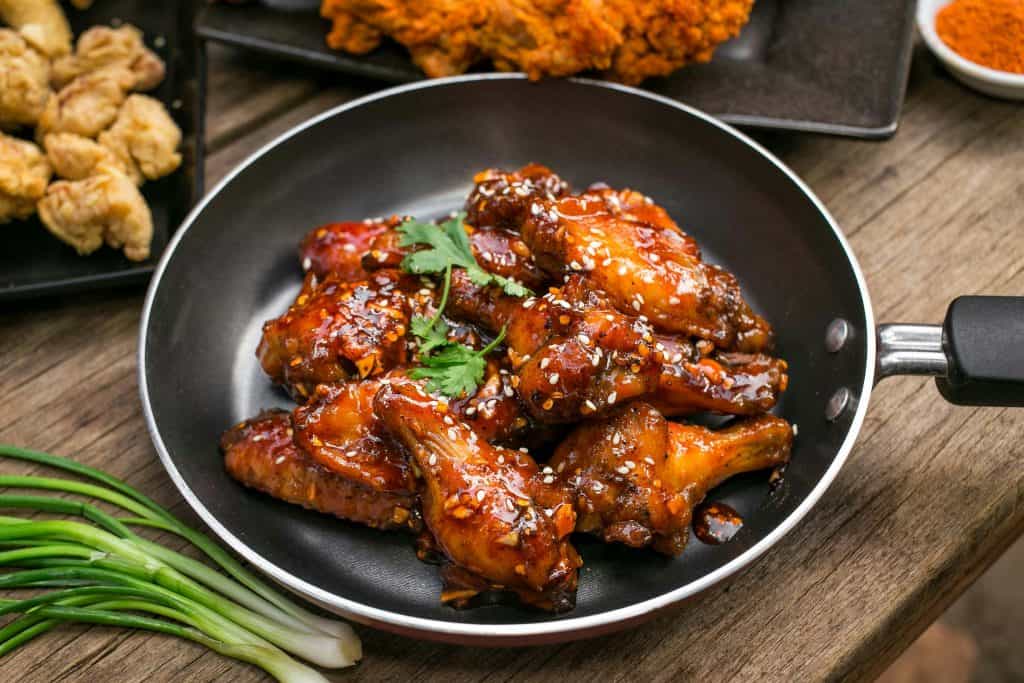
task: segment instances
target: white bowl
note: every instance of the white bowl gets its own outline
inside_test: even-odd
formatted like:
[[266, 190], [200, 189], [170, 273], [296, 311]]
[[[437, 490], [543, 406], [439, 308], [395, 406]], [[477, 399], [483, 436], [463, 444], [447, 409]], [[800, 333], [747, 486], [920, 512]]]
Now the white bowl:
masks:
[[918, 0], [917, 11], [917, 22], [918, 28], [928, 47], [957, 79], [968, 86], [988, 95], [1002, 98], [1024, 100], [1024, 74], [1014, 74], [985, 67], [960, 56], [942, 41], [935, 30], [935, 17], [940, 9], [949, 4], [953, 0]]

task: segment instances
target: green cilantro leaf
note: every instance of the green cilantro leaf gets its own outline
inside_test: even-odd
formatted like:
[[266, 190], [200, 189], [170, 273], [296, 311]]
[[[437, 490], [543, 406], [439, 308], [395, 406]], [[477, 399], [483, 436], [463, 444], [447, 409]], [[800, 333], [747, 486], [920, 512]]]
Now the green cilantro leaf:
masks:
[[449, 344], [441, 349], [438, 353], [425, 359], [423, 367], [413, 369], [410, 374], [414, 379], [428, 379], [427, 387], [429, 391], [437, 391], [451, 397], [456, 397], [473, 393], [482, 381], [486, 364], [484, 358], [468, 347], [460, 344]]
[[507, 330], [503, 329], [493, 341], [480, 351], [476, 351], [464, 345], [445, 341], [438, 352], [432, 355], [420, 354], [423, 366], [412, 370], [409, 375], [415, 379], [428, 379], [427, 387], [429, 391], [441, 393], [450, 397], [457, 397], [472, 394], [483, 381], [487, 355], [503, 341]]
[[447, 323], [439, 319], [430, 319], [417, 315], [410, 322], [410, 330], [419, 340], [419, 347], [421, 356], [427, 356], [435, 349], [449, 343], [447, 337], [449, 330]]
[[523, 297], [533, 294], [530, 290], [518, 282], [488, 272], [479, 266], [473, 255], [468, 237], [463, 227], [465, 214], [461, 213], [438, 225], [408, 219], [396, 228], [401, 234], [399, 246], [421, 245], [430, 247], [410, 253], [403, 259], [402, 266], [405, 271], [418, 274], [443, 273], [447, 267], [456, 266], [463, 268], [474, 284], [481, 286], [498, 285], [510, 296]]

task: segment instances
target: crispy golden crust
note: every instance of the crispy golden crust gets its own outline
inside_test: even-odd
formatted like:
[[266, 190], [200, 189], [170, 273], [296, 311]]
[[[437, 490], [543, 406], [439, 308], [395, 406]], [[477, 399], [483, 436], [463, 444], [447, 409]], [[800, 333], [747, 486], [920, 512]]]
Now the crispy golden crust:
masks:
[[33, 48], [14, 30], [0, 28], [0, 130], [9, 130], [24, 126], [32, 126], [37, 123], [52, 93], [49, 86], [50, 74], [50, 62], [44, 55]]
[[36, 203], [44, 194], [51, 175], [51, 168], [46, 158], [38, 147], [31, 142], [11, 137], [0, 133], [0, 225], [15, 219], [25, 219], [35, 213]]
[[0, 21], [17, 30], [35, 49], [52, 58], [68, 54], [71, 49], [72, 33], [66, 17], [57, 0], [0, 0]]
[[102, 167], [114, 168], [125, 174], [129, 171], [120, 160], [106, 147], [88, 138], [72, 133], [53, 133], [45, 136], [43, 143], [56, 175], [67, 180], [81, 180], [99, 173]]
[[53, 64], [53, 84], [60, 89], [79, 76], [112, 67], [124, 68], [133, 75], [130, 86], [131, 90], [146, 91], [153, 89], [164, 79], [165, 65], [159, 57], [145, 46], [142, 32], [134, 26], [126, 24], [118, 28], [95, 26], [85, 31], [79, 36], [74, 54], [70, 54], [56, 59]]
[[104, 242], [112, 248], [123, 248], [126, 257], [136, 262], [149, 257], [153, 231], [152, 217], [148, 206], [135, 184], [116, 169], [101, 167], [99, 173], [82, 180], [53, 182], [47, 189], [45, 195], [38, 203], [39, 216], [49, 231], [83, 255], [96, 251]]
[[98, 142], [114, 153], [131, 178], [140, 184], [145, 180], [155, 180], [170, 174], [179, 168], [182, 158], [178, 151], [182, 138], [182, 133], [161, 102], [145, 95], [134, 94], [127, 97], [110, 128], [99, 135]]
[[376, 47], [384, 34], [408, 47], [415, 63], [430, 77], [462, 73], [479, 60], [490, 59], [498, 70], [522, 70], [535, 79], [547, 76], [565, 76], [598, 69], [611, 79], [636, 85], [648, 77], [666, 75], [688, 63], [708, 61], [717, 45], [737, 35], [747, 20], [754, 0], [447, 0], [427, 3], [414, 0], [324, 0], [321, 14], [335, 22], [327, 40], [330, 47], [361, 54]]

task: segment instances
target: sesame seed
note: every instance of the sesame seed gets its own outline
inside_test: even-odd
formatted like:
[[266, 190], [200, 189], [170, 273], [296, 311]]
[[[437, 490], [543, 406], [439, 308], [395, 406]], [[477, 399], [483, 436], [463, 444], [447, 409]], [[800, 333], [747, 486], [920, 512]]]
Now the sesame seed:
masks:
[[466, 408], [465, 413], [467, 416], [471, 416], [475, 414], [477, 410], [475, 406], [470, 406]]
[[545, 357], [541, 360], [539, 365], [541, 369], [546, 369], [550, 363], [550, 358]]
[[505, 386], [503, 392], [505, 396], [510, 398], [514, 396], [514, 391], [512, 387], [510, 386]]
[[660, 258], [657, 254], [652, 253], [648, 256], [652, 262], [657, 263], [659, 262]]
[[553, 483], [555, 478], [551, 475], [548, 475], [543, 478], [543, 482], [546, 484], [551, 484]]
[[794, 423], [792, 426], [792, 433], [794, 437], [798, 435], [798, 425]]
[[589, 399], [585, 401], [585, 406], [592, 412], [597, 410], [597, 409], [596, 405]]
[[502, 465], [506, 464], [505, 463], [505, 459], [503, 455], [499, 454], [496, 459], [497, 464]]
[[284, 455], [280, 455], [274, 460], [275, 464], [279, 465], [284, 462], [286, 458], [285, 457]]
[[537, 300], [533, 298], [529, 298], [522, 303], [522, 307], [525, 309], [529, 309], [533, 307]]
[[437, 461], [437, 457], [436, 454], [431, 453], [428, 459], [428, 463], [431, 467], [432, 466], [436, 465]]
[[620, 266], [617, 272], [619, 276], [625, 276], [627, 272], [627, 268], [624, 266]]
[[656, 464], [654, 460], [654, 459], [649, 456], [648, 456], [644, 458], [644, 462], [645, 462], [650, 465], [653, 466]]
[[559, 380], [559, 373], [553, 373], [549, 378], [549, 382], [552, 386], [553, 385], [557, 384]]
[[669, 300], [670, 305], [677, 305], [680, 303], [680, 299], [678, 297], [674, 296], [670, 296], [668, 302]]
[[581, 270], [581, 264], [579, 263], [575, 260], [574, 260], [569, 263], [570, 268], [573, 270]]
[[353, 450], [350, 450], [345, 453], [346, 457], [350, 458], [354, 458], [358, 455], [357, 451]]
[[633, 306], [634, 310], [638, 311], [641, 309], [641, 305], [639, 301], [635, 300], [632, 303], [632, 308]]
[[607, 399], [607, 403], [610, 405], [614, 404], [617, 398], [617, 392], [613, 391], [608, 395]]
[[476, 498], [478, 502], [482, 502], [484, 499], [486, 495], [486, 491], [483, 489], [479, 489], [476, 494]]
[[311, 260], [309, 257], [305, 257], [302, 263], [302, 267], [304, 271], [308, 271], [311, 267]]
[[618, 445], [621, 441], [621, 434], [617, 432], [613, 435], [612, 441], [613, 445]]
[[626, 467], [630, 470], [631, 470], [635, 469], [636, 465], [633, 461], [627, 459], [624, 463], [625, 467]]
[[449, 415], [445, 415], [444, 420], [445, 424], [450, 425], [454, 425], [454, 421], [452, 419]]
[[458, 435], [457, 432], [454, 427], [452, 427], [447, 430], [447, 435], [449, 439], [453, 440], [457, 440]]
[[605, 258], [601, 263], [602, 267], [607, 267], [611, 264], [612, 260], [610, 257], [609, 258]]
[[591, 341], [589, 337], [585, 334], [581, 333], [577, 337], [580, 342], [585, 345], [590, 345]]
[[645, 303], [645, 299], [642, 294], [636, 292], [635, 296], [636, 300], [640, 302], [641, 304]]
[[617, 468], [616, 469], [617, 472], [623, 475], [627, 475], [629, 473], [629, 469], [623, 466], [621, 466]]

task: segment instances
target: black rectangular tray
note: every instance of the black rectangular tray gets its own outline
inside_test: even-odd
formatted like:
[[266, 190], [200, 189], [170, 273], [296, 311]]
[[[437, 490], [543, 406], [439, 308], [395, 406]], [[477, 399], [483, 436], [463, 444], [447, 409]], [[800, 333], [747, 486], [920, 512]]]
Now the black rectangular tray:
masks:
[[146, 183], [141, 189], [153, 214], [154, 234], [150, 259], [143, 262], [131, 262], [118, 251], [104, 247], [88, 256], [81, 256], [51, 235], [40, 223], [37, 217], [0, 226], [0, 301], [100, 287], [146, 282], [169, 239], [203, 191], [202, 100], [197, 67], [197, 44], [192, 27], [195, 17], [195, 3], [191, 0], [101, 0], [86, 12], [64, 5], [76, 36], [91, 25], [125, 22], [138, 26], [145, 34], [146, 43], [167, 62], [167, 78], [152, 95], [164, 102], [183, 132], [182, 168], [160, 181]]
[[[912, 0], [757, 0], [750, 22], [739, 37], [719, 48], [712, 63], [688, 66], [669, 77], [649, 80], [643, 87], [697, 107], [734, 124], [757, 128], [805, 131], [875, 139], [888, 138], [895, 132], [908, 77], [914, 31]], [[324, 42], [329, 24], [313, 11], [281, 11], [258, 5], [214, 4], [201, 8], [196, 27], [201, 38], [244, 47], [303, 63], [395, 83], [423, 79], [401, 46], [390, 43], [363, 57], [331, 51]]]

